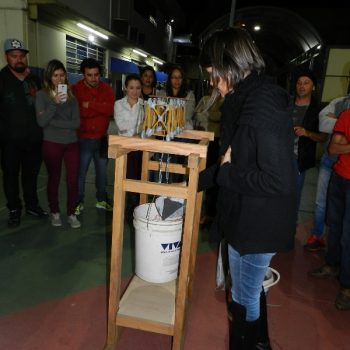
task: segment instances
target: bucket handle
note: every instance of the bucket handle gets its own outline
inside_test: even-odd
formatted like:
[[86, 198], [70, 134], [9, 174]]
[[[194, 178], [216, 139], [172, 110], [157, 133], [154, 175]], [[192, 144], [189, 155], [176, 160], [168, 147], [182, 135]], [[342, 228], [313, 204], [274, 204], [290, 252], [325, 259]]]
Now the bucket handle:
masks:
[[155, 196], [154, 195], [152, 202], [148, 203], [147, 214], [146, 212], [147, 226], [147, 230], [149, 229], [149, 225], [150, 217], [151, 207], [155, 200]]
[[269, 266], [270, 271], [277, 277], [273, 279], [275, 280], [268, 286], [269, 288], [275, 285], [279, 282], [280, 278], [280, 273], [276, 270], [270, 267]]

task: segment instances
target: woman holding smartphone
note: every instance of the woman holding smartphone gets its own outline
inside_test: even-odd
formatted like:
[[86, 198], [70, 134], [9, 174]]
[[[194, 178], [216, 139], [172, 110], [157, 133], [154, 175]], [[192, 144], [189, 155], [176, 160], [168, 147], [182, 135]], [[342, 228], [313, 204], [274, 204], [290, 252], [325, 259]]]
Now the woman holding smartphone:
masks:
[[77, 186], [79, 162], [79, 149], [76, 130], [80, 124], [79, 109], [78, 102], [72, 94], [68, 85], [67, 74], [65, 67], [60, 61], [54, 59], [49, 62], [44, 73], [44, 88], [36, 94], [36, 104], [37, 122], [43, 129], [44, 138], [42, 152], [48, 175], [47, 195], [51, 212], [51, 222], [53, 226], [62, 226], [58, 196], [58, 191], [62, 168], [62, 161], [65, 165], [67, 192], [67, 210], [68, 222], [72, 228], [79, 228], [81, 225], [74, 213], [77, 193]]

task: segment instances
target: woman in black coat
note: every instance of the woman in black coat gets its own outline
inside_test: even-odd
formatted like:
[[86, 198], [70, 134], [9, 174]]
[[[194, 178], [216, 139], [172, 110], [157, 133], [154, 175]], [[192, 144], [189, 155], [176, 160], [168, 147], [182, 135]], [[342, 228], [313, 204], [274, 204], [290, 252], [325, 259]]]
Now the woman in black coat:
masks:
[[232, 303], [230, 307], [233, 317], [230, 339], [230, 349], [271, 349], [267, 332], [265, 295], [262, 288], [263, 281], [271, 259], [276, 252], [293, 249], [296, 217], [296, 179], [297, 175], [293, 153], [293, 128], [290, 113], [290, 100], [286, 91], [279, 87], [263, 74], [264, 62], [258, 50], [247, 31], [239, 28], [231, 28], [214, 33], [204, 44], [201, 55], [201, 65], [206, 68], [210, 76], [210, 81], [215, 91], [225, 97], [221, 112], [221, 163], [203, 172], [200, 178], [200, 190], [207, 188], [210, 184], [216, 182], [219, 186], [219, 195], [217, 207], [216, 227], [219, 233], [224, 235], [229, 245], [229, 262], [232, 281]]

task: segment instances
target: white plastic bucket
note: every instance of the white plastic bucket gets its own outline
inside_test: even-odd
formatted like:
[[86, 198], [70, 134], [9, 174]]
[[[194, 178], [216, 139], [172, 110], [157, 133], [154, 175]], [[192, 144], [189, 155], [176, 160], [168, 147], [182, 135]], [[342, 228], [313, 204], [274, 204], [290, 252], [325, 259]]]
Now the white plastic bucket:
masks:
[[182, 227], [183, 219], [180, 217], [170, 219], [162, 220], [156, 208], [154, 203], [147, 203], [136, 207], [134, 211], [134, 218], [133, 222], [135, 230], [135, 274], [142, 279], [148, 282], [155, 283], [165, 283], [173, 280], [177, 278], [180, 252], [181, 247]]
[[270, 267], [268, 267], [263, 284], [263, 286], [265, 293], [267, 293], [271, 287], [278, 283], [280, 279], [280, 275], [278, 271]]

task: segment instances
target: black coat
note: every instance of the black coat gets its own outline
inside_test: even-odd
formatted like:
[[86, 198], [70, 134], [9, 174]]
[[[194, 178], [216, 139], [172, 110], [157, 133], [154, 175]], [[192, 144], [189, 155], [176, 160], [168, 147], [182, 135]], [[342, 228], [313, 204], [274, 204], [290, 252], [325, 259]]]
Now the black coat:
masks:
[[[315, 166], [316, 160], [316, 142], [307, 137], [300, 137], [298, 143], [298, 161], [299, 171], [304, 171]], [[312, 96], [310, 104], [306, 111], [305, 115], [303, 119], [302, 126], [307, 130], [315, 132], [319, 132], [319, 120], [318, 118], [321, 107], [319, 101], [313, 96]]]
[[290, 99], [287, 93], [268, 79], [253, 72], [242, 82], [236, 86], [234, 93], [226, 95], [221, 111], [221, 154], [224, 154], [228, 146], [232, 147], [231, 163], [227, 163], [218, 168], [213, 167], [200, 174], [200, 189], [206, 188], [214, 177], [219, 187], [216, 223], [213, 227], [220, 235], [224, 235], [229, 243], [241, 254], [285, 251], [293, 249], [296, 219], [296, 179], [297, 175], [293, 151], [294, 135], [291, 114], [291, 106]]
[[5, 66], [0, 72], [0, 140], [4, 142], [6, 141], [13, 142], [24, 142], [28, 144], [41, 142], [42, 138], [42, 129], [37, 123], [35, 109], [35, 97], [36, 93], [40, 88], [40, 80], [35, 76], [30, 74], [22, 81], [15, 77], [15, 76], [10, 70], [8, 66]]

